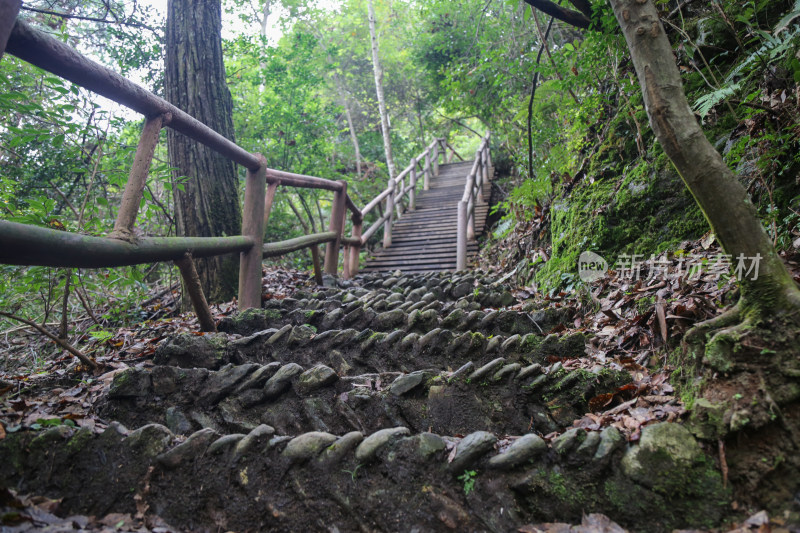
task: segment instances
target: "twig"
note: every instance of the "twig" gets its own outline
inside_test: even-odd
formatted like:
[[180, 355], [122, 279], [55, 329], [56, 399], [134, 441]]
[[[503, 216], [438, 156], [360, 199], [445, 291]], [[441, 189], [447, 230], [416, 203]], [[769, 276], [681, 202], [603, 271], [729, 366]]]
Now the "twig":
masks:
[[146, 29], [154, 33], [159, 34], [159, 31], [152, 27], [143, 23], [129, 22], [117, 20], [109, 20], [101, 18], [90, 17], [57, 12], [39, 9], [23, 5], [21, 8], [23, 10], [54, 16], [62, 18], [80, 20], [110, 24], [118, 24], [142, 29]]
[[85, 355], [66, 341], [57, 337], [38, 324], [13, 314], [2, 311], [0, 311], [0, 315], [26, 324], [32, 327], [38, 331], [43, 335], [47, 337], [79, 359], [85, 365], [93, 369], [98, 369], [98, 364]]
[[555, 18], [551, 17], [543, 37], [538, 24], [538, 18], [536, 18], [536, 12], [533, 7], [530, 7], [535, 18], [535, 25], [540, 36], [541, 43], [536, 62], [537, 67], [534, 74], [528, 105], [527, 129], [528, 137], [528, 161], [529, 179], [534, 179], [533, 166], [533, 150], [532, 127], [532, 118], [533, 104], [538, 83], [539, 75], [538, 65], [540, 64], [541, 57], [546, 47], [546, 41], [549, 36]]

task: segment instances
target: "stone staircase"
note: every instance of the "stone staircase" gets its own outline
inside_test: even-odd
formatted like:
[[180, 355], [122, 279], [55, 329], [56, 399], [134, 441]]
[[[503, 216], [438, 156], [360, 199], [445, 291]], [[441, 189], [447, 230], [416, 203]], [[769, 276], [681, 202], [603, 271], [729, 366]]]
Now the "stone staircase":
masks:
[[572, 318], [569, 309], [506, 309], [515, 301], [509, 290], [481, 273], [432, 274], [391, 277], [363, 273], [346, 286], [302, 292], [222, 321], [218, 334], [183, 334], [168, 339], [155, 353], [153, 364], [117, 372], [97, 411], [109, 424], [102, 434], [60, 426], [41, 432], [20, 432], [0, 441], [0, 484], [64, 499], [61, 506], [69, 512], [101, 515], [109, 512], [154, 513], [175, 527], [195, 531], [514, 531], [528, 523], [579, 520], [584, 513], [603, 512], [622, 524], [636, 524], [640, 531], [664, 531], [690, 524], [713, 523], [724, 511], [725, 499], [721, 481], [687, 430], [678, 424], [657, 424], [644, 429], [640, 443], [632, 447], [614, 426], [591, 432], [571, 425], [587, 411], [589, 399], [631, 382], [628, 372], [600, 366], [568, 370], [559, 361], [583, 355], [586, 336], [547, 334]]
[[[464, 192], [466, 177], [473, 165], [473, 161], [439, 165], [439, 176], [431, 177], [429, 190], [418, 193], [415, 211], [407, 211], [393, 225], [391, 246], [380, 250], [368, 258], [363, 268], [363, 272], [391, 272], [399, 270], [406, 274], [456, 270], [457, 218], [457, 208]], [[475, 205], [475, 233], [478, 238], [483, 232], [490, 204], [485, 201]], [[472, 240], [467, 247], [468, 259], [477, 254], [478, 244]], [[489, 200], [492, 185], [485, 183], [483, 187], [483, 198]]]

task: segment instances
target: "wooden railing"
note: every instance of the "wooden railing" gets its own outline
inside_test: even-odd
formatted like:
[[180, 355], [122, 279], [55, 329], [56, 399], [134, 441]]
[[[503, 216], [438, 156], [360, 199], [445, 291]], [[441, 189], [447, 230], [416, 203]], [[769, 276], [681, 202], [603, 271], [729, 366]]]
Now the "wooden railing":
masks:
[[456, 270], [462, 270], [466, 268], [467, 258], [467, 242], [475, 239], [475, 204], [483, 201], [483, 185], [488, 181], [491, 164], [490, 150], [489, 148], [490, 134], [487, 133], [476, 152], [474, 162], [466, 180], [465, 189], [462, 199], [458, 204], [457, 219], [457, 253]]
[[[450, 146], [438, 138], [398, 176], [390, 181], [389, 186], [363, 209], [357, 207], [347, 193], [347, 183], [269, 169], [263, 156], [248, 152], [168, 102], [112, 71], [88, 59], [67, 45], [33, 28], [17, 17], [21, 4], [20, 0], [0, 0], [0, 60], [6, 51], [32, 64], [141, 113], [146, 119], [113, 230], [107, 237], [95, 237], [0, 220], [0, 263], [10, 264], [86, 268], [102, 268], [173, 260], [178, 266], [204, 332], [215, 329], [192, 258], [240, 252], [239, 310], [261, 307], [261, 260], [306, 248], [311, 249], [317, 281], [322, 281], [318, 244], [327, 243], [323, 270], [334, 277], [337, 273], [340, 246], [344, 245], [343, 276], [346, 280], [357, 273], [361, 247], [384, 225], [384, 245], [391, 243], [391, 225], [395, 210], [399, 218], [404, 208], [414, 210], [417, 185], [417, 167], [423, 159], [424, 188], [428, 188], [430, 176], [438, 174], [440, 147]], [[180, 132], [247, 168], [243, 213], [242, 235], [225, 237], [135, 237], [135, 222], [160, 131], [165, 126]], [[263, 243], [263, 236], [278, 185], [327, 190], [334, 192], [328, 231], [279, 242]], [[363, 218], [383, 200], [387, 202], [384, 215], [362, 234]], [[349, 238], [343, 235], [347, 210], [351, 213], [352, 233]]]
[[395, 219], [400, 219], [405, 210], [412, 211], [416, 210], [416, 196], [419, 183], [417, 169], [421, 170], [423, 174], [423, 190], [428, 190], [430, 186], [430, 177], [439, 175], [439, 156], [445, 154], [445, 161], [450, 162], [455, 152], [444, 139], [435, 139], [423, 152], [411, 160], [408, 166], [394, 178], [389, 180], [387, 188], [366, 205], [360, 212], [363, 218], [381, 203], [385, 201], [385, 209], [383, 215], [376, 220], [361, 236], [361, 245], [365, 244], [374, 233], [382, 227], [384, 228], [383, 241], [384, 248], [390, 246], [392, 241], [392, 225]]

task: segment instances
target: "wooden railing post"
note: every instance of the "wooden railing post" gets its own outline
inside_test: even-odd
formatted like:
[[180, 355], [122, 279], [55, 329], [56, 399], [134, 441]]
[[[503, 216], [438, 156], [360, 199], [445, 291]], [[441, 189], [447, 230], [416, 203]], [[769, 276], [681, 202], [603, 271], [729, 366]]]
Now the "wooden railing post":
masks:
[[432, 158], [433, 162], [433, 175], [437, 177], [439, 176], [439, 142], [438, 138], [433, 145], [433, 154]]
[[402, 218], [403, 202], [403, 198], [404, 178], [400, 180], [395, 186], [394, 201], [396, 218], [399, 220]]
[[146, 120], [142, 131], [133, 162], [122, 198], [115, 225], [109, 237], [130, 241], [134, 240], [134, 227], [149, 172], [162, 125], [169, 122], [170, 116], [157, 115]]
[[424, 172], [424, 177], [423, 190], [429, 190], [430, 186], [430, 178], [431, 160], [429, 151], [426, 151], [425, 155]]
[[191, 254], [187, 253], [182, 258], [174, 262], [178, 267], [184, 282], [184, 286], [188, 294], [194, 310], [197, 316], [201, 331], [206, 332], [217, 332], [216, 325], [205, 297], [199, 277], [193, 260]]
[[15, 24], [22, 2], [21, 0], [2, 0], [0, 3], [0, 59], [2, 59], [10, 34]]
[[394, 205], [394, 192], [393, 185], [390, 185], [391, 191], [386, 199], [386, 203], [385, 214], [386, 220], [384, 224], [383, 245], [384, 248], [391, 246], [392, 240], [392, 229]]
[[411, 168], [409, 182], [410, 182], [409, 199], [409, 211], [415, 211], [415, 199], [416, 193], [417, 173], [416, 169], [417, 165], [417, 159], [413, 158], [410, 164]]
[[458, 202], [457, 221], [457, 233], [456, 270], [460, 271], [466, 269], [467, 249], [467, 202], [462, 200]]
[[246, 183], [243, 212], [242, 235], [253, 239], [254, 245], [249, 251], [240, 253], [239, 295], [238, 300], [239, 311], [251, 308], [260, 308], [262, 297], [262, 260], [263, 256], [264, 216], [267, 161], [261, 154], [256, 154], [261, 165], [255, 170], [248, 169], [246, 177]]
[[[361, 245], [356, 243], [350, 245], [350, 254], [348, 263], [349, 269], [349, 278], [345, 279], [353, 278], [358, 272], [359, 268], [360, 253]], [[352, 229], [351, 238], [361, 240], [363, 221], [361, 217], [354, 214], [352, 218]]]
[[264, 208], [264, 230], [266, 231], [267, 226], [273, 204], [276, 191], [279, 185], [279, 182], [268, 183], [265, 197]]
[[314, 273], [314, 278], [317, 285], [322, 285], [323, 283], [322, 270], [320, 258], [319, 246], [315, 244], [310, 247], [312, 257], [312, 261]]
[[331, 216], [329, 226], [329, 231], [335, 232], [337, 236], [336, 240], [327, 244], [324, 263], [324, 272], [330, 275], [336, 277], [338, 267], [339, 251], [343, 229], [344, 214], [346, 207], [347, 183], [340, 179], [341, 189], [334, 192], [334, 198], [331, 210]]
[[483, 186], [487, 179], [487, 173], [484, 152], [481, 152], [481, 162], [479, 166], [477, 185], [476, 198], [476, 203], [483, 203]]

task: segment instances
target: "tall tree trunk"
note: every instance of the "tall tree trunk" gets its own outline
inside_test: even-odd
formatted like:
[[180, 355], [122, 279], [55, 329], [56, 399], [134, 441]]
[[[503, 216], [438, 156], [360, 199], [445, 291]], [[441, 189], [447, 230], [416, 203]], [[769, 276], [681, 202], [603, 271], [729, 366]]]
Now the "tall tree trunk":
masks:
[[800, 302], [800, 292], [774, 248], [759, 219], [747, 192], [705, 136], [688, 104], [672, 49], [653, 3], [648, 0], [611, 0], [612, 7], [626, 39], [642, 90], [649, 120], [659, 142], [700, 206], [719, 241], [736, 266], [740, 257], [747, 259], [746, 267], [757, 266], [757, 276], [752, 272], [740, 280], [741, 293], [740, 312], [762, 315], [777, 314], [796, 309]]
[[[233, 140], [232, 99], [227, 87], [221, 47], [221, 6], [219, 0], [196, 2], [188, 0], [169, 0], [166, 31], [166, 58], [165, 91], [167, 100], [226, 137]], [[238, 180], [234, 163], [200, 144], [168, 128], [168, 151], [175, 181], [182, 176], [188, 176], [181, 191], [176, 183], [174, 187], [175, 217], [178, 236], [211, 236], [238, 235], [241, 231], [241, 216], [238, 193]], [[210, 303], [230, 300], [236, 293], [238, 285], [238, 253], [222, 256], [195, 260], [203, 289]]]
[[390, 125], [383, 92], [383, 71], [380, 64], [378, 42], [375, 23], [376, 19], [373, 0], [368, 0], [368, 15], [374, 75], [376, 87], [376, 91], [379, 108], [384, 147], [387, 162], [387, 166], [390, 178], [394, 178], [396, 174], [392, 153], [390, 134]]
[[348, 97], [346, 93], [338, 82], [340, 93], [347, 120], [351, 141], [353, 145], [355, 154], [357, 175], [358, 179], [360, 180], [362, 176], [360, 147], [357, 134], [353, 120]]

